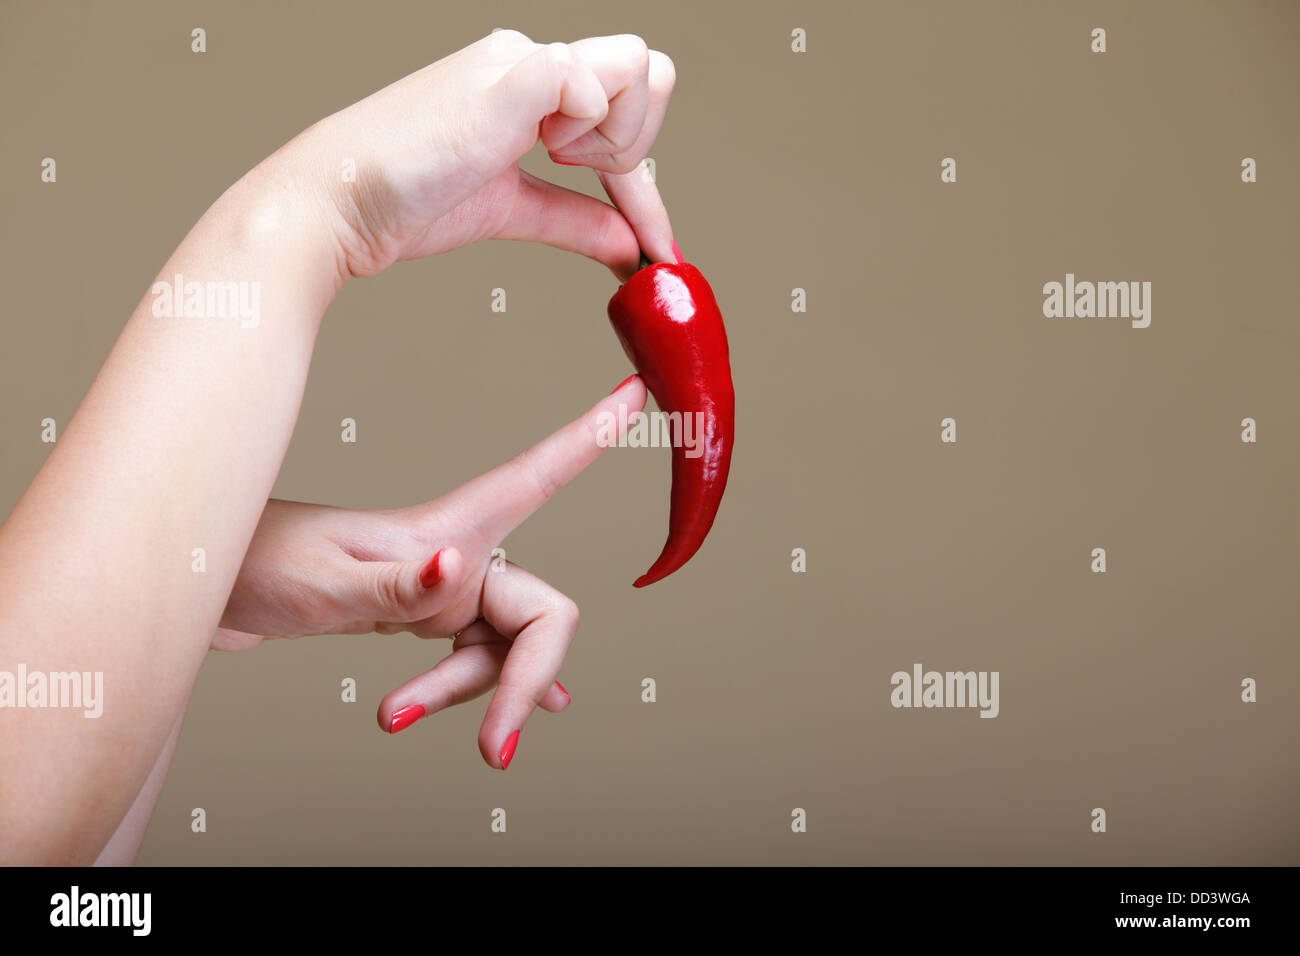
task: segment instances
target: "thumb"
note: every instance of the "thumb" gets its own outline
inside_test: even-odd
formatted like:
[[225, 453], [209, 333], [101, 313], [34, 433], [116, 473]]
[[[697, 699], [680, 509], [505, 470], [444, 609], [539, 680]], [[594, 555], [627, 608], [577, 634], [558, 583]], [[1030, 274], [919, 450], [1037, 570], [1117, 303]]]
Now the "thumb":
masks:
[[432, 557], [400, 562], [355, 562], [352, 570], [348, 597], [358, 617], [379, 622], [406, 623], [422, 620], [438, 613], [455, 594], [464, 570], [463, 556], [456, 548], [448, 546], [438, 550]]

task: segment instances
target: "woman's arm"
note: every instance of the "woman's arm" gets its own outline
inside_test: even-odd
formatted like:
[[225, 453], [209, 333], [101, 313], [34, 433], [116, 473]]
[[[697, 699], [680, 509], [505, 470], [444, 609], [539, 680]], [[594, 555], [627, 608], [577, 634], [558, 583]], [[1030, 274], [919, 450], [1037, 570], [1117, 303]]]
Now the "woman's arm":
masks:
[[[246, 283], [249, 319], [154, 315], [152, 292], [138, 306], [74, 417], [0, 532], [0, 656], [9, 671], [103, 673], [103, 715], [93, 719], [74, 709], [26, 708], [7, 711], [0, 749], [0, 841], [6, 861], [87, 862], [96, 858], [143, 784], [184, 706], [291, 438], [320, 318], [344, 279], [322, 207], [295, 189], [274, 159], [246, 176], [211, 207], [160, 272], [159, 282]], [[204, 549], [206, 571], [192, 570], [198, 548]]]
[[[671, 231], [653, 192], [634, 172], [660, 125], [672, 82], [671, 63], [632, 36], [543, 45], [504, 30], [404, 79], [311, 128], [243, 178], [212, 206], [173, 255], [131, 318], [73, 419], [0, 532], [0, 671], [103, 673], [103, 710], [95, 719], [77, 709], [7, 708], [0, 712], [0, 863], [93, 862], [126, 815], [180, 717], [289, 443], [321, 317], [345, 278], [485, 238], [534, 239], [590, 255], [621, 273], [635, 267], [638, 245], [660, 259], [671, 256]], [[521, 173], [515, 163], [540, 137], [557, 160], [580, 162], [604, 173], [637, 231], [612, 207]], [[233, 294], [244, 308], [235, 317], [209, 314]], [[347, 159], [357, 167], [355, 182], [340, 182], [340, 164]], [[168, 303], [165, 289], [178, 283], [184, 301]], [[202, 549], [205, 570], [195, 571], [196, 549]]]
[[125, 866], [134, 863], [144, 838], [162, 789], [180, 734], [184, 718], [183, 714], [176, 721], [142, 788], [124, 818], [95, 861], [95, 866]]

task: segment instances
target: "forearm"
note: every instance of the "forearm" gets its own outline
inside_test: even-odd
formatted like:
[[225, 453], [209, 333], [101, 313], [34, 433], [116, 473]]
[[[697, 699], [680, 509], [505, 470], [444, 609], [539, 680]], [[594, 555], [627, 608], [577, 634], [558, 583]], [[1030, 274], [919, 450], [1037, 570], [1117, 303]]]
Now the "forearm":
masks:
[[[98, 719], [70, 709], [5, 708], [0, 719], [0, 862], [93, 862], [135, 799], [181, 714], [292, 435], [319, 321], [343, 279], [324, 209], [296, 187], [278, 153], [235, 185], [207, 211], [158, 275], [169, 286], [181, 275], [186, 301], [168, 303], [153, 287], [135, 311], [77, 412], [0, 532], [0, 670], [102, 672], [104, 704]], [[234, 317], [215, 316], [224, 287], [209, 296], [210, 283], [236, 283], [246, 309]], [[203, 549], [205, 570], [195, 570], [195, 549]]]
[[140, 791], [119, 825], [95, 861], [95, 866], [124, 866], [133, 863], [138, 853], [163, 787], [180, 734], [184, 718], [183, 714], [178, 717]]

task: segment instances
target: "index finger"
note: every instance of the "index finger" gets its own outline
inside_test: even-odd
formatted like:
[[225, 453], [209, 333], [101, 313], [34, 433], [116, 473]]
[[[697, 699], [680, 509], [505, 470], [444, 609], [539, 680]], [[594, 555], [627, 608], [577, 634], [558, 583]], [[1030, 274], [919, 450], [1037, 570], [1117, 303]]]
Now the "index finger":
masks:
[[[675, 83], [675, 68], [670, 58], [658, 51], [650, 50], [649, 55], [648, 78], [648, 102], [645, 119], [636, 141], [624, 154], [638, 159], [637, 167], [627, 172], [621, 173], [597, 169], [598, 177], [614, 205], [626, 218], [637, 235], [642, 251], [654, 262], [680, 261], [675, 253], [673, 233], [667, 212], [654, 179], [642, 158], [648, 154], [662, 126]], [[582, 162], [582, 158], [567, 155], [560, 158], [568, 162]], [[636, 269], [636, 264], [629, 264], [628, 276]]]
[[530, 448], [489, 472], [475, 478], [438, 500], [438, 507], [464, 516], [486, 539], [500, 541], [559, 490], [595, 460], [625, 433], [631, 415], [644, 408], [647, 390], [638, 376], [632, 376], [583, 415]]
[[[627, 174], [617, 174], [598, 171], [599, 178], [614, 205], [629, 223], [636, 235], [641, 251], [653, 262], [678, 262], [670, 221], [662, 198], [646, 164], [642, 164]], [[629, 263], [626, 269], [621, 262], [618, 270], [624, 280], [638, 269], [640, 265]]]

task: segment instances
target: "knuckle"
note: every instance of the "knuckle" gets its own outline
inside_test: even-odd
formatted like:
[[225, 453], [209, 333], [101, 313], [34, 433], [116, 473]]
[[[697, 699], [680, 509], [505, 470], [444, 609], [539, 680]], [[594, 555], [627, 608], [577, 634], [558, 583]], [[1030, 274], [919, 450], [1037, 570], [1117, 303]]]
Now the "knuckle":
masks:
[[535, 486], [539, 494], [543, 499], [548, 500], [559, 490], [562, 484], [558, 479], [542, 466], [535, 451], [531, 450], [521, 453], [516, 459], [517, 466]]
[[[576, 431], [580, 436], [584, 445], [595, 448], [601, 447], [601, 437], [593, 426], [593, 422], [588, 418], [584, 417], [575, 423]], [[603, 225], [600, 228], [608, 229], [608, 225]]]
[[511, 28], [492, 31], [486, 38], [493, 46], [502, 47], [516, 45], [523, 43], [531, 43], [530, 39], [521, 31]]
[[538, 706], [549, 690], [549, 683], [544, 687], [538, 687], [535, 683], [513, 680], [503, 680], [498, 683], [499, 690], [512, 697], [521, 698], [527, 701], [534, 707]]
[[618, 39], [625, 47], [625, 55], [630, 63], [644, 71], [648, 68], [650, 61], [650, 52], [647, 42], [638, 34], [621, 34]]
[[456, 706], [466, 701], [465, 694], [465, 689], [463, 683], [458, 680], [445, 676], [444, 681], [443, 691], [446, 707]]
[[395, 619], [401, 616], [402, 604], [399, 574], [397, 566], [384, 566], [377, 569], [370, 577], [370, 585], [376, 608], [385, 614]]
[[580, 621], [580, 609], [576, 601], [566, 595], [558, 593], [552, 598], [551, 608], [557, 619], [575, 631]]
[[444, 504], [440, 502], [417, 514], [403, 516], [403, 539], [417, 551], [427, 550], [433, 542], [439, 542], [449, 537], [449, 529], [454, 529], [453, 515], [449, 513]]
[[636, 169], [640, 163], [640, 159], [636, 158], [631, 153], [621, 153], [619, 154], [611, 154], [611, 171], [618, 174], [625, 174], [630, 173]]
[[[589, 240], [589, 249], [599, 254], [622, 248], [625, 244], [630, 247], [636, 240], [626, 221], [616, 210], [610, 208], [601, 210], [594, 223]], [[637, 258], [634, 250], [631, 254], [632, 259]]]
[[675, 64], [671, 58], [662, 52], [656, 50], [650, 52], [652, 78], [656, 86], [664, 89], [671, 90], [675, 84], [676, 78]]

